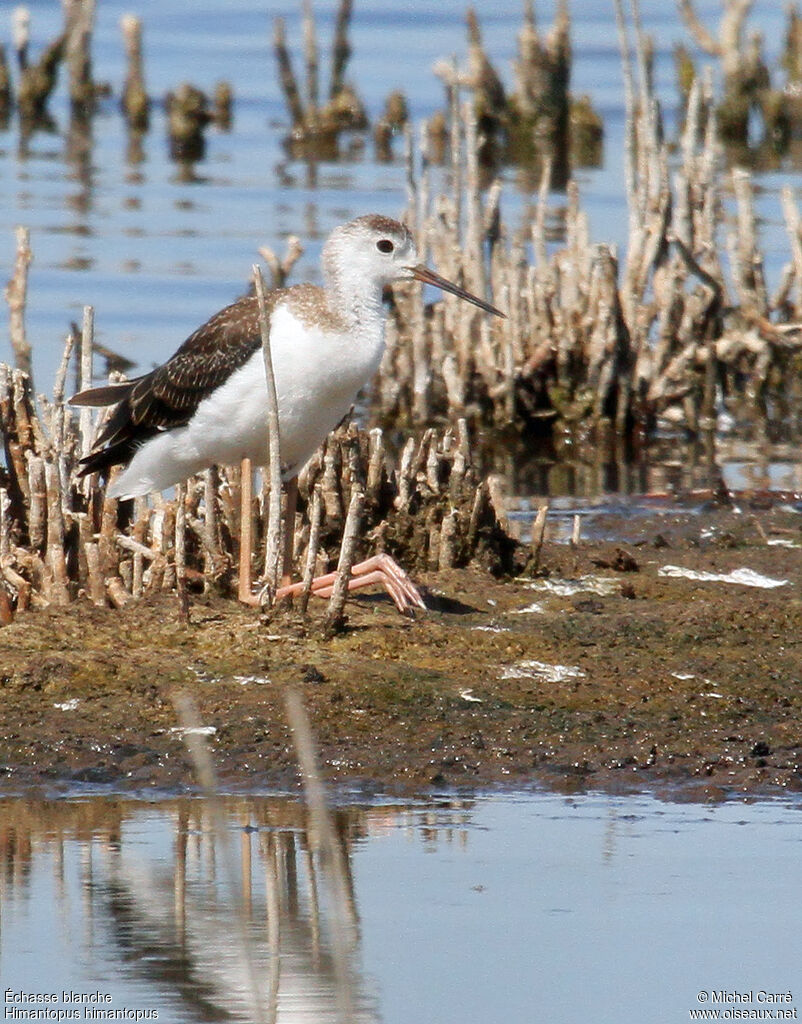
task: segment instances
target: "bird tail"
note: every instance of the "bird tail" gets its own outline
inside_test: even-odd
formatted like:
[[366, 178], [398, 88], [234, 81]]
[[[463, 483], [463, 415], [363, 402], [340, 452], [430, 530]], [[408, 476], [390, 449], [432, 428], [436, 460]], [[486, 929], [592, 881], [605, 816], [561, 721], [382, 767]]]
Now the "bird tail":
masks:
[[100, 472], [106, 472], [116, 465], [127, 463], [136, 451], [137, 444], [128, 439], [113, 445], [94, 451], [80, 460], [77, 475], [79, 479], [93, 473]]
[[140, 378], [137, 379], [110, 384], [94, 388], [86, 389], [77, 393], [69, 399], [69, 404], [74, 406], [93, 407], [103, 407], [115, 405], [122, 401], [129, 395]]

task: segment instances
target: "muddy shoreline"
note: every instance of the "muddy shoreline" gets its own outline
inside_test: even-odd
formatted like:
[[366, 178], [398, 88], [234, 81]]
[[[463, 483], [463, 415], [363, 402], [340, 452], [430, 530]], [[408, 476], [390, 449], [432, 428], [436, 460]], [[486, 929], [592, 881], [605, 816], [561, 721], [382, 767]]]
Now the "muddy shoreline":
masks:
[[[414, 622], [402, 618], [382, 594], [351, 601], [346, 631], [332, 639], [322, 639], [322, 602], [305, 621], [289, 610], [266, 618], [226, 600], [194, 597], [188, 625], [181, 624], [176, 598], [167, 594], [120, 611], [97, 609], [88, 603], [22, 614], [0, 632], [0, 688], [3, 694], [0, 793], [177, 792], [196, 786], [171, 697], [179, 690], [193, 695], [205, 725], [215, 728], [208, 740], [224, 790], [296, 789], [300, 783], [284, 708], [285, 687], [297, 687], [310, 713], [325, 777], [340, 793], [402, 795], [543, 785], [569, 791], [597, 788], [620, 792], [645, 789], [683, 799], [718, 799], [737, 794], [767, 795], [802, 791], [802, 572], [800, 516], [795, 507], [690, 510], [608, 524], [624, 541], [544, 546], [537, 578], [497, 580], [478, 568], [424, 576], [431, 611]], [[662, 574], [669, 566], [722, 575], [745, 569], [785, 584], [771, 589]]]

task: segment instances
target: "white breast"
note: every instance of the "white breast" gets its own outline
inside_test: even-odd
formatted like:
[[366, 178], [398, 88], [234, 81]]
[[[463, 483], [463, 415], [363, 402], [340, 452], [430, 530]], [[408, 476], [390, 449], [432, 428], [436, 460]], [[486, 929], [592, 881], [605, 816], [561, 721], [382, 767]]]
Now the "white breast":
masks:
[[[361, 388], [368, 384], [377, 371], [383, 349], [383, 321], [370, 321], [349, 332], [326, 333], [319, 325], [306, 326], [283, 304], [272, 311], [270, 339], [271, 351], [279, 403], [281, 459], [288, 476], [297, 473], [327, 435], [347, 413]], [[109, 490], [112, 497], [132, 497], [164, 489], [213, 464], [235, 464], [246, 456], [259, 466], [268, 461], [265, 369], [261, 348], [219, 388], [199, 405], [189, 425], [160, 434], [143, 445]]]

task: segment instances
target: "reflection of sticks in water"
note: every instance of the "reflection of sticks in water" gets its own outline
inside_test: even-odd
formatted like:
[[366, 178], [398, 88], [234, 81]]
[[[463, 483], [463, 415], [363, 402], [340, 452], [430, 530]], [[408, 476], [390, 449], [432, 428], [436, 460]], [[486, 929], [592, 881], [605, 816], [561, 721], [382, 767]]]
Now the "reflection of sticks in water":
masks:
[[212, 824], [222, 853], [222, 864], [231, 899], [235, 909], [235, 918], [252, 1001], [251, 1012], [256, 1024], [263, 1024], [266, 1020], [255, 961], [248, 933], [242, 887], [237, 885], [236, 857], [232, 849], [227, 823], [211, 758], [204, 740], [197, 707], [187, 694], [176, 694], [173, 699], [183, 732], [183, 738], [193, 762], [196, 774], [210, 808]]
[[276, 1020], [281, 969], [281, 960], [280, 891], [278, 881], [278, 854], [276, 833], [271, 831], [263, 840], [262, 849], [266, 879], [266, 900], [268, 945], [270, 953], [270, 963], [268, 981], [267, 1015], [271, 1024]]
[[337, 983], [338, 1010], [342, 1021], [352, 1021], [354, 1017], [354, 1003], [353, 984], [350, 967], [350, 955], [357, 939], [357, 927], [356, 912], [343, 853], [328, 810], [323, 784], [319, 769], [309, 720], [299, 694], [290, 689], [285, 696], [285, 704], [303, 780], [306, 800], [310, 817], [310, 843], [314, 834], [320, 843], [323, 864], [328, 874], [332, 897], [332, 914], [333, 922], [332, 951]]
[[[256, 964], [247, 929], [252, 903], [251, 879], [252, 859], [250, 832], [244, 829], [240, 853], [241, 885], [237, 885], [236, 857], [230, 842], [225, 815], [210, 755], [204, 740], [199, 716], [193, 701], [183, 693], [173, 697], [185, 741], [210, 810], [214, 833], [222, 853], [222, 866], [236, 910], [237, 924], [253, 1002], [252, 1013], [257, 1022], [276, 1020], [280, 975], [281, 932], [280, 927], [282, 887], [292, 896], [298, 889], [294, 864], [294, 838], [290, 837], [291, 846], [285, 850], [287, 886], [279, 885], [279, 837], [274, 833], [267, 834], [262, 844], [266, 874], [266, 897], [268, 940], [270, 951], [269, 993], [265, 1011], [257, 976]], [[287, 713], [303, 778], [309, 818], [309, 856], [307, 870], [310, 885], [313, 928], [317, 947], [319, 938], [319, 905], [312, 847], [316, 843], [330, 889], [332, 910], [332, 934], [331, 945], [339, 1019], [343, 1022], [353, 1022], [355, 1001], [350, 957], [358, 937], [355, 904], [342, 848], [328, 810], [308, 719], [298, 695], [292, 690], [286, 696]], [[177, 847], [176, 886], [184, 884], [186, 876], [185, 842]], [[183, 894], [176, 889], [176, 915], [182, 922], [185, 914]]]
[[183, 805], [179, 810], [176, 826], [173, 887], [174, 897], [174, 920], [178, 944], [183, 946], [186, 941], [186, 888], [187, 866], [188, 826], [188, 814], [186, 809]]

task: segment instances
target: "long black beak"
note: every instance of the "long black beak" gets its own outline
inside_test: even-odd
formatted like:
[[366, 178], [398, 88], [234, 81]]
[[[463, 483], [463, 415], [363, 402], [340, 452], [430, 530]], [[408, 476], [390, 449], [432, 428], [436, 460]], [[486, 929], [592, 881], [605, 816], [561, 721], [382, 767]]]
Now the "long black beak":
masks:
[[434, 286], [468, 301], [487, 312], [503, 318], [507, 316], [496, 308], [435, 273], [424, 265], [417, 265], [407, 268], [414, 279]]

